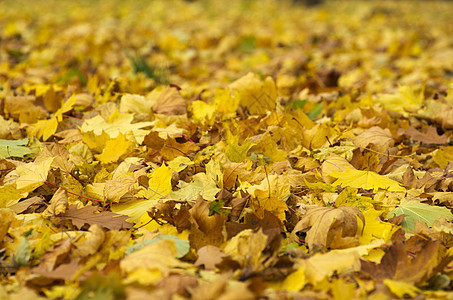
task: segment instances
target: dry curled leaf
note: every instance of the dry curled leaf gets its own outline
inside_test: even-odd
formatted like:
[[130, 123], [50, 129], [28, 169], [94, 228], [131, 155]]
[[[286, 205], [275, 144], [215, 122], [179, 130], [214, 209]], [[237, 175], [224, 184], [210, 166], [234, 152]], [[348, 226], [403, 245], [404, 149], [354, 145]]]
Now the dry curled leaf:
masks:
[[324, 250], [327, 248], [346, 248], [358, 245], [359, 228], [358, 219], [365, 223], [365, 218], [358, 208], [354, 207], [340, 207], [336, 208], [330, 207], [317, 207], [309, 210], [296, 225], [291, 234], [290, 240], [295, 242], [300, 240], [298, 236], [306, 235], [305, 242], [311, 250]]

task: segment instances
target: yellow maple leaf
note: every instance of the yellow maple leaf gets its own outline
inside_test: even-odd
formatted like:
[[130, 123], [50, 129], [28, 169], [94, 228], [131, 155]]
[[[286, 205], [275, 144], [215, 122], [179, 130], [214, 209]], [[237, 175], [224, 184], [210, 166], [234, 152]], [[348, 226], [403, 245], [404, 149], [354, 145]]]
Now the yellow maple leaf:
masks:
[[131, 124], [134, 118], [133, 114], [124, 113], [120, 113], [116, 111], [110, 115], [107, 121], [106, 121], [99, 115], [87, 120], [82, 124], [81, 129], [82, 133], [89, 131], [93, 131], [95, 135], [100, 135], [104, 131], [112, 138], [116, 137], [121, 133], [125, 135], [131, 133], [134, 138], [138, 143], [142, 143], [144, 138], [148, 132], [147, 130], [140, 129], [142, 128], [153, 125], [153, 122], [143, 122], [135, 123]]
[[171, 181], [173, 171], [164, 164], [162, 164], [159, 168], [155, 169], [153, 173], [151, 173], [150, 178], [148, 182], [148, 188], [142, 190], [138, 192], [138, 194], [149, 200], [162, 198], [172, 192], [172, 188]]
[[263, 261], [267, 258], [263, 251], [266, 247], [268, 237], [259, 230], [257, 233], [250, 229], [247, 229], [242, 231], [238, 234], [228, 241], [224, 249], [224, 252], [229, 255], [235, 260], [242, 266], [246, 268], [253, 268], [253, 270], [258, 271], [264, 269]]
[[172, 189], [171, 182], [172, 174], [172, 170], [163, 164], [163, 165], [155, 170], [150, 176], [147, 189], [142, 189], [136, 194], [145, 198], [146, 199], [134, 200], [130, 200], [112, 205], [111, 210], [116, 213], [126, 215], [130, 217], [127, 221], [137, 223], [150, 207], [156, 204], [158, 199], [160, 199], [171, 193]]
[[369, 209], [362, 212], [365, 220], [365, 224], [361, 233], [359, 240], [362, 245], [368, 244], [374, 240], [378, 239], [382, 239], [386, 241], [389, 241], [394, 232], [398, 231], [398, 227], [390, 223], [386, 222], [382, 222], [379, 218], [383, 211], [378, 211], [374, 209]]
[[62, 105], [55, 113], [51, 119], [45, 120], [40, 120], [34, 125], [35, 127], [31, 132], [30, 136], [36, 136], [38, 139], [42, 137], [44, 141], [45, 141], [56, 132], [58, 125], [62, 120], [64, 113], [70, 111], [73, 107], [76, 101], [76, 97], [73, 95], [65, 102]]
[[240, 95], [240, 104], [246, 108], [247, 108], [250, 114], [264, 114], [271, 110], [274, 110], [276, 106], [277, 92], [274, 81], [271, 77], [267, 77], [262, 83], [254, 73], [249, 73], [230, 84], [231, 88], [238, 91]]
[[179, 172], [183, 170], [189, 166], [194, 165], [194, 162], [189, 158], [185, 156], [178, 156], [172, 160], [167, 162], [169, 168], [173, 170], [173, 172], [179, 173]]
[[266, 210], [277, 216], [281, 221], [285, 221], [286, 219], [285, 211], [289, 209], [286, 204], [282, 199], [275, 197], [269, 197], [269, 193], [261, 190], [255, 190], [254, 194], [255, 198], [251, 201], [250, 206], [260, 218], [264, 217], [264, 210]]
[[11, 185], [5, 185], [0, 187], [0, 208], [6, 208], [11, 206], [19, 202], [20, 199], [24, 198], [29, 194], [26, 192], [20, 191], [16, 186], [9, 184]]
[[48, 173], [51, 165], [53, 161], [53, 158], [48, 158], [39, 162], [35, 162], [22, 165], [18, 166], [15, 171], [18, 176], [15, 181], [17, 189], [29, 192], [44, 184], [44, 182], [47, 178]]
[[371, 171], [364, 171], [353, 169], [347, 169], [342, 172], [332, 171], [328, 175], [338, 178], [332, 185], [340, 185], [343, 187], [348, 186], [356, 188], [371, 189], [374, 191], [376, 191], [380, 189], [389, 191], [402, 192], [406, 190], [396, 181], [395, 181]]
[[256, 144], [247, 139], [240, 145], [239, 144], [239, 136], [237, 136], [230, 134], [227, 138], [227, 146], [225, 150], [225, 154], [226, 158], [230, 160], [232, 162], [238, 162], [236, 163], [242, 162], [247, 158], [247, 154], [250, 149], [251, 148]]
[[[317, 285], [318, 284], [335, 273], [340, 274], [344, 273], [346, 274], [360, 270], [360, 257], [357, 252], [340, 252], [333, 251], [323, 254], [318, 253], [307, 259], [298, 260], [295, 265], [296, 271], [289, 275], [284, 281], [282, 286], [288, 290], [297, 291], [307, 284]], [[300, 282], [297, 282], [297, 278], [300, 278]]]
[[399, 86], [398, 94], [382, 94], [378, 95], [377, 102], [378, 102], [384, 105], [386, 109], [393, 111], [399, 112], [407, 115], [407, 110], [415, 110], [420, 109], [422, 103], [424, 99], [424, 93], [423, 88], [417, 95], [412, 87], [408, 86]]
[[232, 118], [236, 115], [236, 111], [238, 107], [240, 99], [238, 92], [225, 89], [217, 89], [214, 95], [214, 99], [211, 103], [207, 103], [199, 100], [193, 101], [191, 105], [192, 117], [194, 120], [204, 125], [213, 125], [216, 119], [226, 120]]
[[317, 124], [312, 128], [303, 132], [303, 137], [302, 144], [305, 148], [310, 149], [314, 149], [321, 148], [325, 145], [330, 145], [329, 141], [332, 142], [339, 133], [338, 129], [334, 128], [327, 124], [321, 123], [322, 124]]
[[209, 104], [203, 101], [197, 100], [192, 102], [191, 107], [192, 112], [192, 116], [195, 121], [200, 123], [204, 125], [213, 125], [215, 120], [215, 113], [217, 108], [214, 102]]
[[129, 152], [132, 145], [132, 142], [126, 139], [125, 135], [120, 133], [116, 138], [106, 141], [106, 144], [104, 150], [101, 154], [97, 155], [96, 154], [96, 158], [103, 163], [110, 163], [118, 161], [121, 157]]
[[139, 250], [125, 257], [120, 263], [120, 268], [122, 273], [126, 274], [126, 282], [128, 283], [137, 282], [144, 285], [148, 285], [153, 284], [165, 277], [174, 272], [178, 273], [178, 269], [190, 268], [192, 265], [181, 261], [174, 257], [178, 254], [175, 244], [175, 241], [171, 239], [162, 239]]
[[82, 139], [83, 143], [87, 145], [89, 149], [90, 149], [96, 152], [101, 153], [105, 147], [107, 141], [111, 139], [109, 135], [105, 132], [103, 130], [100, 134], [96, 134], [92, 131], [87, 131], [82, 133]]
[[217, 186], [216, 182], [208, 177], [205, 173], [198, 173], [193, 176], [193, 181], [189, 183], [180, 180], [177, 186], [179, 190], [173, 192], [168, 196], [173, 199], [177, 199], [181, 201], [185, 200], [186, 201], [197, 199], [197, 197], [201, 195], [203, 199], [211, 201], [215, 200], [215, 196], [220, 190]]
[[390, 290], [391, 292], [397, 296], [397, 297], [402, 298], [406, 295], [410, 297], [414, 297], [420, 293], [421, 291], [413, 284], [401, 281], [399, 281], [388, 279], [384, 279], [383, 282]]

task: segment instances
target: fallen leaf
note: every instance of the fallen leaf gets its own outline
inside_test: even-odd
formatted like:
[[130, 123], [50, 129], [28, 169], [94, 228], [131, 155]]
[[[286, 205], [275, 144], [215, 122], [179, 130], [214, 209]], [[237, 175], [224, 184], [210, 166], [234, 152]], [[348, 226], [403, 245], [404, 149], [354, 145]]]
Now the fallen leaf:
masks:
[[406, 190], [399, 183], [395, 181], [371, 171], [364, 171], [353, 169], [347, 169], [342, 172], [333, 171], [328, 174], [338, 179], [332, 185], [340, 185], [343, 187], [347, 186], [355, 188], [372, 189], [374, 192], [380, 189], [385, 190], [399, 192], [403, 192]]
[[27, 155], [31, 154], [34, 152], [29, 148], [25, 146], [28, 144], [28, 139], [24, 139], [20, 140], [0, 140], [0, 159], [5, 158], [14, 157], [18, 157], [22, 158]]
[[452, 255], [445, 252], [445, 248], [441, 245], [440, 241], [434, 241], [426, 240], [422, 248], [416, 253], [412, 254], [413, 258], [409, 259], [407, 252], [402, 243], [396, 243], [389, 247], [379, 264], [374, 263], [362, 260], [361, 262], [362, 266], [361, 271], [366, 274], [377, 280], [390, 279], [410, 283], [421, 284], [439, 271], [449, 262], [453, 259]]
[[408, 129], [401, 131], [405, 134], [410, 136], [411, 140], [419, 141], [425, 144], [446, 144], [447, 142], [448, 137], [444, 134], [445, 135], [439, 135], [436, 128], [430, 125], [424, 133], [420, 132], [413, 127], [411, 127]]
[[362, 149], [364, 149], [370, 146], [370, 149], [377, 151], [383, 154], [387, 152], [387, 149], [394, 145], [394, 140], [389, 129], [387, 128], [383, 129], [379, 127], [375, 126], [368, 129], [362, 133], [352, 139], [354, 143], [354, 145]]
[[18, 177], [15, 181], [17, 189], [22, 189], [28, 191], [32, 191], [44, 184], [47, 179], [48, 174], [50, 170], [50, 167], [53, 162], [54, 158], [48, 158], [38, 162], [30, 163], [18, 166], [15, 171]]
[[180, 94], [176, 88], [172, 87], [167, 87], [160, 94], [152, 108], [155, 112], [159, 114], [170, 115], [182, 115], [187, 113], [187, 104]]
[[415, 226], [415, 222], [420, 221], [426, 223], [430, 227], [434, 224], [432, 223], [442, 217], [448, 220], [453, 220], [453, 215], [449, 209], [444, 207], [434, 206], [422, 203], [418, 201], [414, 200], [411, 201], [403, 200], [399, 206], [395, 209], [389, 213], [388, 218], [401, 215], [406, 215], [406, 216], [400, 225], [409, 230], [414, 230]]
[[76, 227], [80, 228], [87, 224], [97, 224], [101, 226], [105, 227], [109, 229], [119, 229], [123, 228], [127, 229], [132, 228], [132, 224], [125, 221], [129, 216], [124, 216], [113, 213], [107, 211], [96, 213], [98, 210], [98, 208], [94, 206], [86, 206], [78, 209], [76, 205], [70, 205], [66, 211], [61, 217], [64, 219], [70, 220]]
[[290, 240], [294, 242], [299, 242], [298, 233], [302, 232], [306, 234], [305, 242], [311, 250], [322, 250], [333, 246], [344, 238], [346, 244], [341, 246], [351, 247], [358, 245], [359, 227], [357, 219], [361, 220], [363, 225], [365, 222], [365, 218], [358, 208], [354, 207], [341, 207], [337, 208], [321, 207], [317, 207], [308, 211], [296, 225], [291, 234]]
[[215, 270], [215, 266], [220, 263], [221, 263], [223, 258], [229, 256], [225, 253], [219, 248], [215, 246], [211, 245], [207, 245], [203, 247], [202, 247], [197, 251], [197, 255], [198, 257], [194, 264], [196, 266], [204, 266], [205, 271], [206, 270]]

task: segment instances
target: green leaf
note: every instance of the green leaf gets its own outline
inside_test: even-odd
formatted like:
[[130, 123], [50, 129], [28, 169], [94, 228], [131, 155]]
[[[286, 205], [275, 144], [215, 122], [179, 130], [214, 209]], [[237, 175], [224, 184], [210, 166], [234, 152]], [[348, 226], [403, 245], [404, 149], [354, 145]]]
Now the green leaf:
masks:
[[17, 249], [16, 254], [15, 261], [18, 266], [26, 266], [31, 257], [31, 248], [29, 242], [27, 238], [23, 237], [20, 242]]
[[160, 240], [166, 239], [170, 239], [174, 241], [177, 252], [176, 258], [180, 258], [184, 256], [188, 253], [190, 248], [189, 241], [185, 240], [183, 240], [173, 235], [162, 235], [157, 237], [150, 240], [146, 240], [128, 247], [125, 252], [126, 255], [129, 255], [143, 248], [148, 245], [155, 243]]
[[453, 220], [453, 215], [450, 210], [444, 207], [433, 206], [415, 201], [407, 201], [403, 200], [399, 207], [390, 212], [387, 219], [391, 218], [394, 216], [406, 215], [406, 216], [401, 224], [403, 228], [410, 230], [414, 230], [416, 221], [420, 221], [426, 223], [430, 228], [434, 222], [442, 217], [448, 220]]
[[285, 105], [286, 107], [290, 107], [292, 109], [301, 109], [305, 106], [308, 101], [309, 100], [303, 99], [305, 100], [298, 100], [290, 102]]
[[213, 215], [214, 213], [223, 214], [228, 214], [231, 212], [228, 210], [223, 208], [225, 204], [225, 200], [223, 199], [219, 199], [217, 200], [211, 201], [209, 207], [209, 216]]
[[322, 111], [322, 107], [323, 107], [322, 103], [315, 103], [313, 107], [309, 113], [307, 115], [309, 118], [310, 119], [312, 120], [319, 115]]
[[33, 152], [29, 147], [23, 147], [29, 143], [28, 137], [24, 139], [20, 140], [8, 140], [0, 139], [0, 159], [12, 157], [18, 157], [22, 158], [26, 155], [34, 153]]

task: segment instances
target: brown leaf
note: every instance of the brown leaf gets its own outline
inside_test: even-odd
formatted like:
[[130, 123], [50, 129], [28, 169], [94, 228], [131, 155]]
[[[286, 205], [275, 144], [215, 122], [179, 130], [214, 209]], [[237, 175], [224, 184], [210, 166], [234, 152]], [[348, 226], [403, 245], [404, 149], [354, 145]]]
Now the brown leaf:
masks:
[[52, 251], [47, 252], [41, 260], [40, 264], [37, 268], [41, 270], [52, 271], [58, 266], [64, 262], [68, 256], [71, 250], [73, 245], [73, 241], [68, 238], [61, 242], [56, 246], [54, 247]]
[[53, 270], [49, 270], [44, 267], [45, 266], [39, 265], [39, 266], [32, 269], [32, 273], [37, 274], [43, 277], [53, 279], [61, 279], [69, 281], [72, 279], [73, 274], [74, 274], [78, 271], [79, 267], [78, 262], [72, 262], [67, 264], [63, 264], [59, 266]]
[[183, 97], [180, 94], [176, 88], [172, 87], [168, 87], [162, 91], [153, 107], [154, 112], [159, 114], [170, 115], [182, 115], [187, 113], [187, 104]]
[[0, 227], [0, 244], [8, 232], [8, 230], [15, 217], [14, 218], [14, 214], [12, 210], [5, 208], [0, 208], [0, 220], [1, 218]]
[[[358, 216], [365, 225], [365, 219], [363, 215], [357, 207], [341, 207], [337, 208], [327, 207], [317, 207], [308, 211], [306, 215], [301, 219], [292, 232], [290, 240], [294, 242], [299, 240], [297, 233], [300, 232], [306, 232], [306, 237], [305, 241], [310, 249], [311, 250], [325, 249], [330, 247], [333, 248], [341, 246], [340, 248], [358, 246], [358, 229], [357, 218]], [[345, 239], [349, 242], [345, 244], [346, 241], [338, 241], [338, 239]]]
[[[190, 229], [194, 221], [189, 211], [189, 207], [187, 203], [180, 203], [176, 201], [170, 201], [162, 202], [161, 200], [154, 206], [150, 208], [147, 212], [150, 217], [151, 218], [161, 222], [164, 221], [174, 226], [178, 229], [178, 232], [182, 232], [183, 230]], [[179, 209], [175, 208], [176, 204], [180, 205]]]
[[247, 197], [241, 198], [235, 198], [231, 200], [231, 202], [232, 210], [230, 215], [231, 217], [231, 221], [237, 221], [240, 217], [245, 206], [250, 198], [250, 195], [245, 196]]
[[379, 264], [362, 260], [362, 266], [361, 271], [376, 280], [391, 279], [410, 283], [421, 284], [425, 283], [430, 277], [444, 268], [453, 258], [452, 254], [446, 254], [446, 248], [438, 241], [425, 240], [424, 244], [417, 253], [410, 253], [413, 258], [409, 258], [408, 252], [405, 245], [398, 242], [389, 247], [386, 253]]
[[435, 121], [441, 124], [442, 128], [447, 129], [453, 129], [453, 106], [449, 104], [442, 104], [440, 111], [442, 113], [437, 114], [434, 118]]
[[175, 274], [165, 278], [157, 284], [157, 288], [158, 288], [168, 293], [168, 297], [172, 299], [172, 295], [178, 294], [187, 298], [190, 296], [189, 291], [198, 286], [198, 281], [196, 276], [190, 275], [183, 275]]
[[94, 206], [86, 206], [78, 210], [76, 205], [70, 205], [66, 212], [62, 216], [63, 219], [67, 219], [71, 220], [74, 225], [80, 229], [82, 227], [86, 224], [93, 225], [91, 224], [96, 224], [100, 225], [109, 229], [128, 229], [133, 227], [133, 224], [125, 221], [130, 217], [121, 215], [106, 211], [98, 213], [95, 213], [99, 210]]
[[448, 139], [447, 135], [443, 134], [444, 135], [439, 135], [436, 128], [432, 126], [428, 127], [425, 133], [420, 132], [413, 127], [408, 127], [410, 128], [406, 130], [405, 129], [404, 134], [409, 135], [411, 140], [419, 141], [425, 144], [446, 144]]
[[280, 235], [282, 230], [282, 225], [278, 217], [268, 211], [264, 211], [264, 217], [261, 219], [253, 213], [249, 213], [245, 215], [244, 223], [233, 222], [231, 221], [227, 222], [226, 226], [227, 230], [227, 238], [230, 239], [236, 235], [240, 232], [246, 229], [252, 229], [256, 231], [260, 228], [262, 229], [264, 234], [268, 235], [268, 242], [271, 242], [274, 238], [276, 236]]
[[163, 157], [164, 159], [168, 161], [172, 160], [177, 157], [187, 155], [200, 149], [199, 148], [195, 143], [189, 141], [184, 143], [179, 143], [173, 138], [169, 138], [166, 142], [165, 144], [160, 151], [160, 153]]
[[223, 252], [220, 248], [210, 245], [206, 245], [198, 250], [197, 253], [198, 257], [194, 264], [194, 265], [198, 267], [203, 265], [205, 270], [215, 270], [215, 266], [220, 263], [222, 262], [223, 258], [229, 256]]
[[319, 69], [315, 72], [320, 79], [325, 87], [334, 87], [338, 86], [338, 81], [341, 75], [341, 74], [337, 69], [333, 68], [331, 69]]
[[416, 178], [411, 166], [408, 166], [408, 167], [403, 175], [402, 180], [402, 184], [407, 187], [409, 188], [413, 188], [417, 186]]
[[197, 250], [206, 245], [210, 245], [219, 246], [224, 242], [223, 229], [227, 216], [218, 214], [214, 214], [211, 216], [209, 216], [209, 202], [199, 198], [194, 206], [189, 210], [195, 222], [192, 225], [191, 231], [189, 238], [192, 248], [193, 246]]
[[15, 204], [9, 207], [12, 210], [17, 214], [23, 213], [24, 212], [28, 210], [32, 211], [31, 212], [40, 206], [44, 204], [44, 202], [42, 198], [37, 196], [35, 196], [28, 199], [26, 199]]
[[369, 147], [373, 150], [375, 150], [381, 153], [385, 153], [390, 146], [391, 148], [394, 144], [394, 140], [389, 129], [383, 129], [377, 126], [374, 126], [352, 139], [354, 143], [354, 145], [363, 149]]
[[164, 146], [165, 142], [165, 140], [159, 136], [159, 133], [155, 131], [151, 131], [148, 135], [146, 135], [144, 139], [144, 143], [151, 151], [155, 151], [159, 150]]

